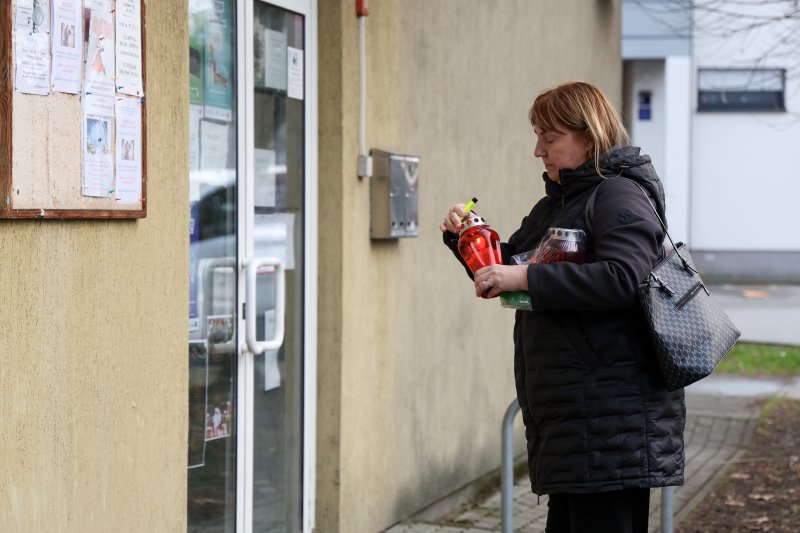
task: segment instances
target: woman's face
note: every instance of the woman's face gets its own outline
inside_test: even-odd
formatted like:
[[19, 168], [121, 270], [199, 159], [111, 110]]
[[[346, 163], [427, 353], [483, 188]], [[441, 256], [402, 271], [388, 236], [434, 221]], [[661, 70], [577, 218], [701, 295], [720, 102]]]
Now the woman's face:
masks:
[[573, 169], [578, 167], [588, 160], [591, 146], [587, 133], [571, 130], [565, 132], [551, 131], [544, 131], [535, 126], [534, 129], [537, 139], [534, 153], [535, 157], [541, 157], [549, 178], [555, 182], [560, 183], [559, 169]]

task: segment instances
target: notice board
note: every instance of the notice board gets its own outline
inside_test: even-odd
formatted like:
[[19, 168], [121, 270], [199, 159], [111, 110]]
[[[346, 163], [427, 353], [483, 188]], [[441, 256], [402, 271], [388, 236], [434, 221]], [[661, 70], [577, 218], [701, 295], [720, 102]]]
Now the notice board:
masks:
[[146, 178], [147, 162], [146, 151], [145, 12], [144, 0], [13, 0], [1, 2], [0, 10], [0, 218], [34, 218], [49, 219], [82, 218], [126, 219], [145, 217], [147, 209]]

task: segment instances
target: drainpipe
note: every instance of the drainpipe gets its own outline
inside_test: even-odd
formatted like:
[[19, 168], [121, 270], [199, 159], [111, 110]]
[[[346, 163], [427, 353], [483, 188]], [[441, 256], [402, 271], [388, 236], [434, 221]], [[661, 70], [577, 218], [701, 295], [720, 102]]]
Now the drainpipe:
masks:
[[358, 135], [359, 153], [357, 166], [359, 178], [372, 176], [372, 159], [367, 152], [366, 147], [366, 42], [366, 18], [369, 14], [368, 7], [368, 0], [356, 0], [356, 12], [358, 19], [359, 45], [359, 124]]

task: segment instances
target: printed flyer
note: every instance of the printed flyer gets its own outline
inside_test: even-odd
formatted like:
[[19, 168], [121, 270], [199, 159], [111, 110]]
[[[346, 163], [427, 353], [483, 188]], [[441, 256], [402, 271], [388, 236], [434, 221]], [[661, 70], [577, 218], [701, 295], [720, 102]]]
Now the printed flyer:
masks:
[[141, 7], [140, 0], [116, 0], [116, 90], [120, 93], [140, 97], [144, 96], [142, 77], [142, 58]]
[[41, 95], [48, 95], [50, 88], [50, 46], [49, 25], [49, 5], [48, 0], [18, 0], [16, 5], [15, 18], [15, 88], [18, 92]]
[[141, 202], [142, 190], [142, 137], [141, 100], [137, 98], [118, 98], [116, 104], [116, 159], [116, 171], [115, 202], [122, 204], [135, 204]]
[[113, 193], [114, 173], [114, 160], [110, 136], [112, 131], [112, 118], [85, 115], [83, 130], [84, 134], [83, 165], [84, 175], [83, 192], [84, 196], [101, 197], [108, 197]]
[[81, 90], [83, 27], [82, 4], [80, 0], [53, 0], [52, 65], [52, 90], [65, 93], [78, 94]]
[[110, 117], [114, 116], [115, 86], [113, 79], [115, 75], [115, 33], [111, 0], [91, 0], [91, 7], [89, 12], [89, 24], [88, 43], [86, 53], [83, 107], [86, 114]]
[[41, 95], [49, 95], [49, 80], [50, 62], [49, 35], [40, 33], [27, 34], [18, 30], [16, 34], [17, 36], [15, 54], [16, 66], [15, 87], [18, 92]]
[[206, 17], [204, 11], [196, 11], [190, 13], [188, 22], [189, 26], [189, 68], [190, 94], [189, 92], [190, 105], [195, 106], [200, 106], [204, 105], [204, 82], [205, 84], [204, 71], [205, 23]]
[[229, 6], [223, 2], [214, 2], [214, 8], [205, 24], [205, 51], [203, 59], [205, 65], [204, 88], [205, 118], [228, 122], [232, 121], [233, 82], [231, 78], [233, 73], [232, 16]]

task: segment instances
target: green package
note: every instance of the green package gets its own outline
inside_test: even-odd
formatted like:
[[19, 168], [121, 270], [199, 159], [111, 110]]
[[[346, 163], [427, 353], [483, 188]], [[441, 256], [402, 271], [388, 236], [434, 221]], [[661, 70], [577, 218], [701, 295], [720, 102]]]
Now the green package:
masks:
[[502, 307], [530, 311], [532, 310], [532, 304], [530, 294], [525, 291], [514, 291], [510, 292], [505, 292], [500, 294], [500, 302]]

